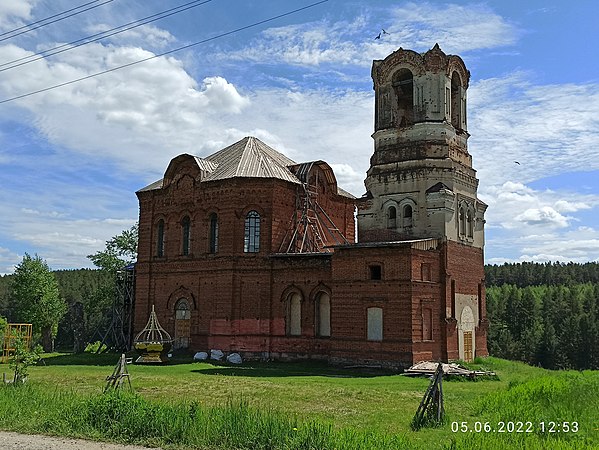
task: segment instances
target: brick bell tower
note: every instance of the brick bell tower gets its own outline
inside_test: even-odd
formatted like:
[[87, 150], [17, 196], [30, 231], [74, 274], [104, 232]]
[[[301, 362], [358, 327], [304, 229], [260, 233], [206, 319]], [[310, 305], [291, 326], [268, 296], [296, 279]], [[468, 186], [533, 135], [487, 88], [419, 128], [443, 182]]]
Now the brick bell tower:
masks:
[[382, 60], [374, 60], [372, 68], [375, 96], [374, 150], [365, 182], [367, 192], [362, 199], [357, 216], [359, 242], [386, 242], [436, 238], [442, 243], [441, 282], [444, 291], [439, 320], [446, 341], [447, 359], [468, 359], [476, 355], [486, 355], [486, 314], [484, 302], [484, 214], [487, 206], [477, 198], [478, 181], [467, 146], [466, 95], [470, 74], [460, 56], [444, 54], [438, 44], [423, 54], [401, 48]]

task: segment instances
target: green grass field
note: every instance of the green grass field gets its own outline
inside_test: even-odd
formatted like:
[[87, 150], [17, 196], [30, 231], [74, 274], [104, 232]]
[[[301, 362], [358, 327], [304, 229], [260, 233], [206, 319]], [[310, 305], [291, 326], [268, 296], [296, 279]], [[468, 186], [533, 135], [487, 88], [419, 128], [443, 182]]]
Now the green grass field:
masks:
[[[385, 373], [368, 373], [311, 363], [256, 363], [235, 367], [187, 362], [181, 358], [166, 366], [128, 366], [133, 386], [138, 396], [118, 405], [128, 412], [140, 409], [139, 417], [110, 417], [110, 411], [102, 412], [108, 403], [100, 394], [118, 359], [118, 355], [67, 355], [57, 354], [44, 357], [45, 365], [32, 367], [26, 389], [0, 388], [0, 428], [28, 432], [43, 431], [49, 433], [184, 448], [304, 448], [308, 449], [341, 448], [473, 449], [488, 448], [572, 449], [599, 448], [599, 372], [550, 371], [489, 357], [476, 366], [496, 371], [499, 380], [475, 381], [444, 380], [446, 424], [438, 428], [410, 431], [410, 422], [429, 382], [426, 378], [411, 378]], [[510, 424], [521, 421], [532, 433], [509, 432]], [[219, 438], [237, 433], [255, 436], [244, 441]], [[565, 433], [560, 425], [565, 421], [571, 429], [577, 421], [577, 431]], [[469, 431], [452, 432], [452, 428], [467, 426]], [[505, 433], [499, 433], [500, 421], [505, 423]], [[0, 371], [9, 372], [8, 365], [0, 365]], [[153, 416], [156, 426], [147, 423]], [[148, 427], [157, 428], [149, 434]], [[189, 422], [191, 415], [197, 423]]]

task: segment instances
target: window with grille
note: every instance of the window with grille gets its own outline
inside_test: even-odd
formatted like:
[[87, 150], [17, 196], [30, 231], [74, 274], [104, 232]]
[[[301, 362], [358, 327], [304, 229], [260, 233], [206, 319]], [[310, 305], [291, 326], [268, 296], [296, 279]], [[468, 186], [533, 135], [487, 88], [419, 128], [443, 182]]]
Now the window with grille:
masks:
[[209, 248], [210, 253], [217, 253], [218, 251], [219, 230], [218, 225], [218, 215], [214, 213], [210, 215], [210, 234], [209, 238], [210, 246], [210, 250]]
[[190, 219], [187, 215], [181, 220], [182, 234], [182, 255], [186, 256], [190, 254], [190, 236], [191, 226]]
[[259, 214], [255, 211], [250, 211], [247, 215], [245, 221], [244, 244], [244, 252], [248, 253], [252, 253], [259, 252], [260, 248], [260, 229], [261, 219]]

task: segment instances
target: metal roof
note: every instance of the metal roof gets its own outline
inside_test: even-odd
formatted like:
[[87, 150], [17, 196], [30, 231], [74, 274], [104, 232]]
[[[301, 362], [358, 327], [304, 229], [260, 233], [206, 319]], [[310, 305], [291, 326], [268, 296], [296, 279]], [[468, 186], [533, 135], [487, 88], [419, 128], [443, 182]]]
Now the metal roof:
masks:
[[208, 174], [202, 181], [211, 181], [239, 177], [266, 178], [275, 178], [299, 184], [300, 180], [286, 167], [297, 163], [273, 149], [255, 137], [246, 137], [241, 140], [205, 158], [207, 162], [216, 164], [215, 170]]
[[[302, 181], [294, 173], [300, 167], [310, 168], [315, 164], [320, 165], [325, 171], [327, 181], [336, 183], [335, 177], [332, 170], [327, 163], [320, 161], [298, 164], [281, 153], [272, 148], [257, 138], [249, 136], [204, 158], [188, 155], [181, 155], [177, 158], [184, 156], [194, 159], [202, 173], [201, 182], [229, 179], [234, 177], [257, 178], [275, 178], [298, 184], [305, 180], [306, 174], [302, 174]], [[165, 186], [162, 179], [139, 190], [138, 192], [160, 189]], [[354, 199], [353, 195], [337, 187], [338, 195]]]

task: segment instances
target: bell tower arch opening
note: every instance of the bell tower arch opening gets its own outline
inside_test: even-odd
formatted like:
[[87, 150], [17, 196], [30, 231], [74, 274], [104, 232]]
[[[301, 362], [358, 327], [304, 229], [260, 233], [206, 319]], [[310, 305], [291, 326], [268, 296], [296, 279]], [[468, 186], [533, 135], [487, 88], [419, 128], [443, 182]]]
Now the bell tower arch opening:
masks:
[[402, 68], [395, 72], [392, 79], [392, 85], [395, 96], [395, 100], [397, 107], [393, 120], [394, 126], [401, 128], [409, 126], [414, 123], [414, 80], [412, 72], [406, 68]]
[[461, 79], [457, 71], [454, 71], [451, 78], [451, 109], [451, 122], [452, 126], [458, 130], [463, 129], [462, 110]]
[[[375, 96], [374, 150], [365, 182], [367, 192], [358, 209], [358, 241], [363, 242], [381, 242], [391, 238], [402, 240], [433, 238], [452, 241], [482, 249], [484, 245], [484, 214], [486, 206], [477, 196], [478, 182], [467, 143], [469, 136], [466, 127], [466, 98], [470, 74], [460, 56], [446, 54], [437, 45], [423, 54], [401, 48], [381, 60], [375, 60], [371, 71]], [[395, 228], [393, 226], [393, 211], [387, 207], [390, 200], [396, 202]], [[406, 207], [406, 199], [411, 199], [410, 207]], [[396, 233], [390, 233], [388, 229], [394, 229]]]

